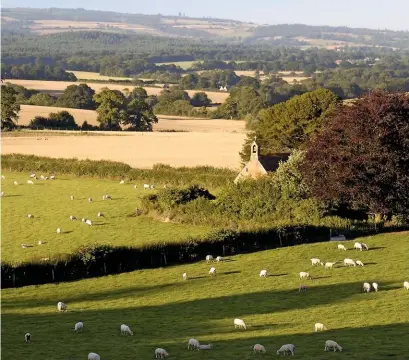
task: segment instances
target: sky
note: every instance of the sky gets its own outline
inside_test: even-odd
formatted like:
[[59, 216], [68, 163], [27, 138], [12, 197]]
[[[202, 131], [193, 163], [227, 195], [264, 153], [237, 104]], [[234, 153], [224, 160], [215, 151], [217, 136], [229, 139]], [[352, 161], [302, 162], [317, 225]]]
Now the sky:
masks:
[[409, 30], [408, 16], [409, 12], [409, 0], [223, 0], [207, 0], [203, 1], [181, 0], [86, 0], [2, 0], [2, 7], [25, 7], [46, 8], [50, 7], [69, 8], [83, 8], [93, 10], [103, 10], [119, 12], [151, 14], [176, 15], [180, 12], [192, 17], [210, 16], [216, 18], [221, 18], [255, 22], [261, 24], [281, 24], [286, 23], [290, 24], [299, 23], [311, 25], [320, 25], [362, 27], [374, 29]]

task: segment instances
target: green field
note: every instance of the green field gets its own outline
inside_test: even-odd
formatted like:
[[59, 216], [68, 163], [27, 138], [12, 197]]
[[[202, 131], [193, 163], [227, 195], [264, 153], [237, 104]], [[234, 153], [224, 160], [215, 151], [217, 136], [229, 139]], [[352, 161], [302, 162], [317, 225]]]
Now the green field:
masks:
[[[61, 360], [86, 359], [89, 352], [96, 352], [104, 359], [153, 359], [155, 348], [162, 347], [168, 350], [171, 359], [251, 359], [261, 357], [252, 353], [251, 346], [259, 342], [266, 347], [265, 358], [276, 357], [276, 351], [282, 344], [293, 343], [296, 347], [296, 358], [309, 359], [408, 359], [409, 349], [408, 335], [409, 331], [408, 291], [403, 289], [403, 280], [409, 280], [409, 264], [407, 260], [409, 237], [408, 232], [377, 235], [364, 240], [370, 247], [369, 251], [338, 251], [334, 242], [330, 242], [279, 249], [232, 257], [228, 261], [215, 265], [219, 274], [213, 277], [208, 275], [210, 264], [202, 263], [141, 271], [73, 282], [2, 290], [2, 354], [4, 359]], [[313, 268], [309, 259], [315, 256], [327, 261], [341, 261], [346, 257], [361, 260], [367, 265], [363, 268], [345, 268], [338, 263], [334, 269]], [[213, 343], [213, 350], [196, 352], [187, 350], [187, 342], [192, 336], [203, 343]], [[298, 271], [309, 271], [314, 280], [304, 280], [310, 287], [307, 293], [298, 293]], [[343, 346], [343, 353], [324, 353], [324, 342], [331, 338]], [[363, 281], [379, 282], [379, 292], [362, 293]], [[236, 317], [244, 319], [248, 326], [247, 330], [234, 329], [233, 321]], [[121, 323], [129, 324], [135, 336], [120, 336]], [[84, 333], [74, 334], [71, 329], [78, 320], [84, 322]], [[68, 313], [58, 313], [56, 307], [57, 301], [64, 301], [68, 308]], [[314, 334], [315, 322], [323, 322], [329, 330]], [[33, 335], [31, 344], [24, 344], [24, 335], [27, 331]], [[258, 278], [259, 270], [268, 269], [270, 277]], [[189, 281], [182, 281], [182, 272], [188, 272]], [[345, 244], [351, 250], [353, 241]]]
[[[1, 245], [2, 261], [15, 263], [34, 258], [51, 258], [57, 254], [69, 254], [82, 245], [87, 244], [109, 244], [113, 246], [132, 246], [136, 247], [155, 242], [173, 242], [182, 240], [189, 236], [196, 236], [206, 233], [208, 229], [201, 227], [194, 227], [157, 221], [144, 216], [132, 217], [137, 206], [137, 198], [149, 192], [143, 190], [143, 182], [137, 182], [138, 188], [134, 188], [134, 183], [126, 183], [122, 185], [117, 181], [103, 179], [81, 178], [67, 176], [59, 177], [55, 180], [34, 180], [34, 185], [28, 185], [29, 174], [2, 172], [6, 179], [1, 181], [2, 190], [7, 195], [1, 199], [2, 217], [2, 241]], [[93, 220], [93, 227], [81, 223], [82, 217]], [[105, 201], [101, 199], [104, 194], [110, 194], [113, 201]], [[106, 216], [102, 218], [96, 217], [98, 212], [102, 212]], [[33, 246], [23, 249], [20, 245], [24, 243]], [[62, 228], [63, 234], [56, 234], [56, 228]], [[74, 221], [69, 220], [70, 215], [76, 216], [78, 220]], [[33, 215], [33, 220], [26, 217], [29, 213]], [[47, 244], [37, 245], [40, 240]], [[74, 195], [75, 199], [70, 201], [70, 195]], [[88, 197], [92, 197], [93, 202], [88, 202]], [[156, 183], [158, 189], [164, 185]], [[18, 186], [13, 184], [14, 179], [18, 182]]]

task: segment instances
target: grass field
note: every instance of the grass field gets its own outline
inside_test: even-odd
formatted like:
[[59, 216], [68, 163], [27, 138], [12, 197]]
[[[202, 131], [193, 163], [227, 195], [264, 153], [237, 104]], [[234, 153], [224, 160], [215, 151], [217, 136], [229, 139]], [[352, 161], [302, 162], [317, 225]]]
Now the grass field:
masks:
[[76, 71], [66, 71], [72, 73], [78, 78], [76, 79], [95, 80], [132, 80], [132, 78], [130, 77], [122, 77], [108, 76], [102, 75], [96, 72]]
[[[21, 261], [28, 260], [33, 257], [41, 258], [50, 257], [59, 253], [69, 254], [82, 245], [95, 243], [119, 246], [141, 246], [153, 242], [172, 242], [184, 239], [190, 235], [197, 235], [205, 233], [208, 229], [201, 227], [192, 227], [156, 221], [146, 217], [128, 217], [135, 213], [137, 198], [147, 192], [143, 190], [143, 183], [138, 183], [139, 187], [134, 190], [134, 183], [119, 185], [118, 181], [108, 180], [65, 177], [52, 181], [34, 180], [35, 185], [28, 185], [29, 174], [17, 173], [3, 173], [7, 179], [1, 181], [1, 189], [7, 195], [1, 200], [2, 210], [2, 261], [15, 263]], [[93, 227], [80, 223], [82, 217], [93, 220]], [[111, 194], [113, 201], [102, 201], [103, 194]], [[55, 230], [59, 227], [63, 229], [63, 234], [58, 235]], [[23, 243], [34, 246], [24, 249], [20, 248]], [[69, 218], [70, 214], [75, 216], [79, 219], [73, 222]], [[102, 212], [106, 217], [97, 218], [97, 212]], [[38, 246], [38, 240], [45, 241], [46, 245]], [[30, 213], [34, 215], [33, 220], [26, 217]], [[92, 203], [87, 202], [89, 197], [94, 198]], [[19, 182], [18, 186], [13, 184], [14, 179]], [[74, 195], [75, 199], [70, 201], [70, 195]], [[159, 188], [164, 184], [154, 184]]]
[[[295, 343], [295, 358], [323, 360], [334, 359], [363, 359], [380, 360], [391, 358], [398, 360], [408, 359], [409, 345], [407, 335], [409, 331], [408, 292], [403, 289], [403, 280], [409, 280], [407, 256], [409, 233], [397, 233], [364, 238], [371, 250], [366, 252], [337, 252], [336, 243], [332, 242], [278, 249], [233, 257], [224, 263], [216, 264], [218, 274], [212, 277], [207, 274], [211, 265], [204, 262], [195, 264], [141, 271], [73, 282], [2, 290], [2, 354], [5, 359], [55, 360], [86, 359], [88, 352], [96, 352], [104, 359], [153, 359], [155, 347], [163, 347], [170, 353], [169, 359], [204, 359], [219, 360], [232, 359], [277, 358], [276, 351], [282, 344]], [[338, 264], [334, 269], [326, 270], [322, 267], [312, 268], [309, 259], [314, 256], [330, 261], [341, 261], [344, 257], [357, 258], [367, 264], [364, 268], [345, 268]], [[194, 352], [187, 350], [187, 342], [192, 336], [202, 343], [213, 343], [213, 350]], [[310, 287], [307, 293], [298, 293], [298, 271], [309, 271], [314, 279], [305, 281]], [[329, 339], [337, 341], [343, 348], [343, 353], [324, 353], [324, 342]], [[379, 292], [362, 293], [363, 281], [379, 282]], [[257, 343], [264, 345], [267, 352], [264, 356], [252, 354], [251, 347]], [[135, 336], [120, 336], [121, 323], [129, 324]], [[233, 321], [236, 317], [244, 319], [248, 330], [234, 329]], [[325, 332], [313, 333], [315, 322], [322, 322], [329, 329]], [[84, 332], [76, 334], [71, 330], [77, 321], [84, 321]], [[68, 307], [68, 313], [57, 313], [56, 303], [63, 300]], [[270, 277], [259, 279], [258, 272], [264, 268], [269, 271]], [[27, 331], [33, 335], [31, 344], [24, 344], [24, 335]], [[190, 280], [182, 281], [182, 272], [187, 272]], [[352, 242], [346, 242], [347, 247], [352, 248]]]
[[171, 62], [157, 63], [155, 64], [159, 66], [162, 65], [170, 65], [174, 64], [176, 66], [182, 67], [181, 68], [186, 70], [190, 68], [197, 61], [181, 61], [179, 62]]

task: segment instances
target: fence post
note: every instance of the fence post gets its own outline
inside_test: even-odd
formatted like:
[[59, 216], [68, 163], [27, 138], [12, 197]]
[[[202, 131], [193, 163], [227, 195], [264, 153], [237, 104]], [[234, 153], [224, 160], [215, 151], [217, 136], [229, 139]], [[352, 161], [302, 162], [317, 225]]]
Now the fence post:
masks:
[[105, 275], [107, 273], [106, 264], [104, 261], [103, 266]]
[[54, 267], [51, 267], [52, 280], [55, 281], [55, 276]]
[[13, 271], [12, 276], [12, 283], [13, 287], [16, 287], [16, 281], [15, 274]]

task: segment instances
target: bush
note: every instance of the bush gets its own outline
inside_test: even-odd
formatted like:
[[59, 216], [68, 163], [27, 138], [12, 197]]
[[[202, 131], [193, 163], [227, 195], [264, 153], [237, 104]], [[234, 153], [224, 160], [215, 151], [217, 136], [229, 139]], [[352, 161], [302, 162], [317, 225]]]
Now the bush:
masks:
[[74, 130], [79, 128], [75, 121], [73, 116], [69, 112], [65, 111], [62, 111], [57, 113], [50, 113], [48, 118], [40, 116], [36, 116], [32, 121], [31, 119], [29, 126], [33, 128], [44, 128], [59, 129]]

